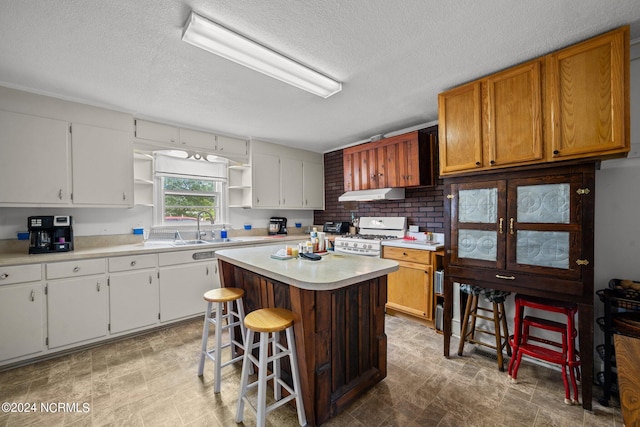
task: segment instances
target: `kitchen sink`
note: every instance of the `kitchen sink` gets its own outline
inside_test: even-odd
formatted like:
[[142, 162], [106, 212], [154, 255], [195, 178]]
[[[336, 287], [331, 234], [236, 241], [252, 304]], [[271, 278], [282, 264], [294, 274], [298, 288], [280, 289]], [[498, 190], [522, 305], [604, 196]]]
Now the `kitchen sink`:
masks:
[[177, 246], [206, 245], [218, 244], [235, 242], [235, 240], [229, 239], [219, 239], [207, 240], [203, 240], [197, 239], [199, 240], [177, 240], [172, 243], [173, 246]]

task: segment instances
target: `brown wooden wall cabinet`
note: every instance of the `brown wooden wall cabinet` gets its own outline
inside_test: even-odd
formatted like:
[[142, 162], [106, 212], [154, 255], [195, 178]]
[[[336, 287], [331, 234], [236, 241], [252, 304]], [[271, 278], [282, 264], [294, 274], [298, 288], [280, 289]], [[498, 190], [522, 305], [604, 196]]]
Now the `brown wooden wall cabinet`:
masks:
[[435, 185], [437, 176], [436, 169], [436, 142], [434, 133], [416, 131], [343, 149], [344, 191], [350, 191], [383, 188], [427, 186]]
[[516, 171], [503, 170], [472, 177], [464, 176], [445, 179], [445, 270], [445, 319], [444, 323], [445, 345], [445, 356], [448, 356], [451, 322], [452, 292], [453, 282], [473, 284], [487, 288], [508, 291], [579, 303], [579, 336], [582, 362], [583, 406], [590, 410], [593, 360], [593, 245], [595, 162], [577, 165], [563, 166], [549, 164]]
[[625, 26], [586, 41], [439, 94], [439, 124], [440, 174], [444, 176], [470, 172], [572, 159], [625, 157], [630, 148], [629, 121], [629, 27]]

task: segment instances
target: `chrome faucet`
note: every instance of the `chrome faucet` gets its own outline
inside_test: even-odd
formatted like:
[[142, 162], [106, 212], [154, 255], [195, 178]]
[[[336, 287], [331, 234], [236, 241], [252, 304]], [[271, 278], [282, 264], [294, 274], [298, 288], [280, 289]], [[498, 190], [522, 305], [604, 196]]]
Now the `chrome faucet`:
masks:
[[204, 215], [208, 215], [212, 224], [214, 223], [214, 219], [213, 215], [209, 212], [205, 211], [201, 211], [197, 213], [197, 234], [196, 239], [201, 239], [202, 237], [202, 233], [206, 234], [206, 232], [201, 232], [200, 225], [201, 217]]

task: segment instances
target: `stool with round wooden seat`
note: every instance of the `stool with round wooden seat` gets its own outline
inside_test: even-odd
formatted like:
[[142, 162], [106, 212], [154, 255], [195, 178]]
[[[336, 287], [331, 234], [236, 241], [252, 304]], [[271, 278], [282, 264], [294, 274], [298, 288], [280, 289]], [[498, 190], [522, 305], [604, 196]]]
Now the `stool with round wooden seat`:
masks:
[[[236, 422], [241, 423], [244, 417], [244, 404], [248, 403], [256, 412], [257, 426], [264, 426], [267, 414], [271, 411], [294, 399], [296, 404], [298, 419], [301, 426], [306, 425], [306, 417], [302, 400], [295, 342], [293, 331], [294, 315], [291, 311], [280, 308], [263, 308], [252, 312], [246, 316], [245, 321], [247, 350], [244, 355], [239, 396], [236, 417]], [[281, 376], [280, 361], [284, 357], [289, 357], [293, 387], [291, 387], [282, 380]], [[275, 402], [267, 406], [266, 401], [267, 384], [269, 380], [273, 381], [273, 392]], [[252, 405], [247, 395], [248, 390], [258, 387], [256, 406]], [[250, 371], [254, 364], [258, 369], [258, 379], [252, 383], [248, 383]], [[286, 339], [286, 347], [280, 343], [280, 331], [285, 331]], [[252, 352], [255, 348], [259, 348], [259, 357], [255, 357]], [[282, 398], [282, 386], [290, 394]], [[255, 332], [260, 334], [258, 342], [254, 343]], [[268, 374], [268, 367], [271, 363], [271, 374]], [[269, 344], [271, 344], [271, 354], [269, 357]]]
[[[507, 354], [511, 357], [511, 349], [507, 342], [509, 336], [505, 313], [504, 302], [506, 298], [510, 293], [505, 291], [497, 291], [472, 285], [461, 284], [460, 289], [469, 295], [468, 297], [464, 315], [461, 324], [461, 329], [458, 355], [462, 356], [465, 342], [481, 345], [496, 350], [498, 367], [500, 371], [504, 371], [503, 355], [502, 351], [506, 347]], [[476, 339], [476, 333], [480, 333], [495, 336], [495, 346], [480, 340]], [[493, 322], [494, 330], [483, 329], [476, 327], [476, 322], [478, 318], [486, 321]], [[479, 305], [479, 300], [481, 296], [487, 300], [492, 304], [492, 308], [486, 308]], [[479, 311], [491, 312], [491, 317], [480, 314]]]
[[[580, 356], [575, 344], [577, 333], [575, 325], [575, 316], [577, 312], [577, 304], [518, 294], [515, 298], [514, 334], [510, 339], [513, 355], [508, 368], [509, 377], [515, 382], [517, 378], [517, 373], [523, 355], [560, 365], [565, 394], [564, 402], [568, 404], [579, 403], [577, 382], [580, 378]], [[558, 313], [565, 316], [566, 322], [557, 321], [530, 315], [525, 316], [525, 307], [547, 312]], [[560, 337], [559, 341], [532, 334], [532, 329], [557, 333]], [[571, 400], [571, 392], [567, 375], [568, 371], [575, 398]]]
[[[221, 288], [208, 291], [204, 295], [204, 299], [207, 303], [207, 309], [205, 315], [202, 339], [202, 351], [199, 366], [198, 375], [203, 376], [205, 356], [214, 362], [214, 392], [219, 394], [221, 383], [221, 368], [242, 360], [243, 356], [237, 349], [245, 349], [243, 341], [245, 329], [244, 324], [244, 310], [242, 298], [244, 294], [243, 289], [233, 288]], [[215, 343], [213, 348], [207, 350], [207, 344], [210, 324], [215, 325]], [[231, 359], [222, 363], [222, 350], [228, 347], [231, 351]], [[222, 335], [225, 330], [229, 330], [229, 339], [226, 343], [222, 344]], [[240, 326], [242, 336], [236, 339], [235, 327]], [[222, 312], [226, 303], [226, 313]], [[215, 316], [211, 311], [215, 307]], [[236, 309], [233, 308], [235, 302]]]

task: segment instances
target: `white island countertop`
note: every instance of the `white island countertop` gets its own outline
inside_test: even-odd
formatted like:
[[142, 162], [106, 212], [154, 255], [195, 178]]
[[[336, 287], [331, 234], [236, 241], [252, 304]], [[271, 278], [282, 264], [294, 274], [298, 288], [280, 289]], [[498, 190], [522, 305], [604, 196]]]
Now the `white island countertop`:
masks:
[[390, 260], [372, 257], [343, 254], [336, 254], [330, 251], [318, 261], [313, 261], [300, 258], [282, 260], [270, 258], [281, 247], [272, 246], [216, 250], [216, 257], [221, 260], [272, 279], [281, 282], [303, 289], [314, 290], [332, 290], [348, 286], [391, 273], [399, 268], [398, 262]]

